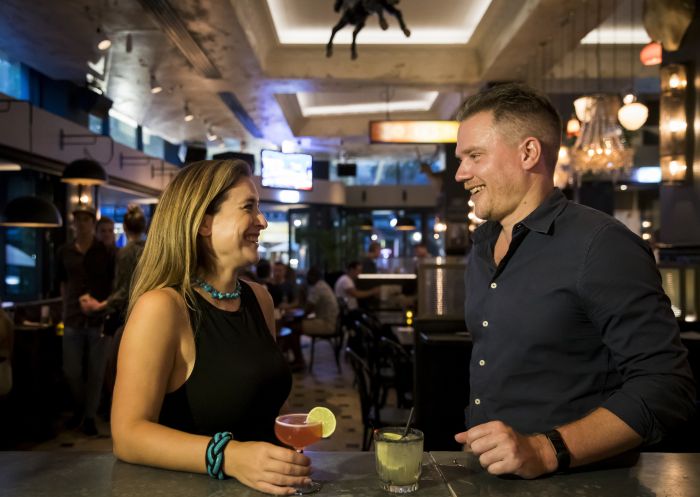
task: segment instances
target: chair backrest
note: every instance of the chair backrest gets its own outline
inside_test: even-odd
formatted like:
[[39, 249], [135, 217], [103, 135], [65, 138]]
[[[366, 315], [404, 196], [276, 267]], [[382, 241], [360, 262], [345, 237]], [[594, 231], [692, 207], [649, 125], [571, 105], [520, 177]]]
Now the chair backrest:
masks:
[[370, 411], [372, 407], [372, 402], [371, 383], [370, 379], [371, 375], [369, 368], [365, 361], [351, 348], [347, 346], [346, 355], [349, 360], [355, 376], [355, 381], [360, 397], [360, 402], [363, 425], [368, 426], [370, 419]]
[[393, 385], [396, 390], [399, 406], [403, 405], [407, 400], [407, 395], [413, 393], [414, 359], [402, 345], [386, 337], [382, 336], [380, 339], [378, 355], [379, 359], [379, 366], [384, 372], [388, 369], [393, 380]]

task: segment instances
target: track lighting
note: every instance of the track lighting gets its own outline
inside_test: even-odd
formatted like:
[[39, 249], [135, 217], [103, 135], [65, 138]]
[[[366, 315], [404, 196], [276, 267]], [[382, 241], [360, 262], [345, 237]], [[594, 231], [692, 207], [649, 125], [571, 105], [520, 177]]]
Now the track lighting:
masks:
[[100, 27], [97, 30], [98, 40], [97, 47], [100, 51], [104, 51], [108, 50], [111, 46], [111, 41], [103, 31]]
[[187, 122], [189, 122], [193, 120], [194, 119], [194, 115], [190, 110], [187, 104], [185, 104], [184, 111], [184, 120]]
[[154, 74], [150, 74], [150, 91], [152, 94], [156, 94], [160, 93], [163, 89], [163, 88], [158, 82], [156, 79]]

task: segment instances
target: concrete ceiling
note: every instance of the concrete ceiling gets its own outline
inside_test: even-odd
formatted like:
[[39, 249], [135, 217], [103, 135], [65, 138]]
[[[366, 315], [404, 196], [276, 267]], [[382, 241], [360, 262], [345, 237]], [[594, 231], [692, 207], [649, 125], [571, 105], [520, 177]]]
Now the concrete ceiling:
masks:
[[[640, 27], [641, 2], [628, 0], [402, 0], [399, 5], [412, 36], [406, 39], [394, 17], [386, 14], [389, 30], [381, 32], [375, 15], [358, 37], [359, 58], [351, 61], [348, 44], [351, 25], [339, 32], [333, 57], [325, 56], [325, 43], [340, 15], [334, 12], [332, 0], [63, 0], [3, 0], [0, 4], [0, 51], [54, 78], [84, 84], [89, 62], [105, 69], [99, 79], [115, 108], [170, 141], [204, 141], [209, 128], [219, 136], [247, 141], [257, 137], [278, 144], [285, 139], [297, 139], [311, 151], [336, 154], [341, 142], [346, 152], [373, 155], [380, 151], [401, 149], [368, 145], [366, 136], [369, 119], [397, 118], [450, 119], [464, 97], [491, 80], [526, 80], [551, 92], [584, 92], [595, 84], [594, 45], [579, 45], [580, 40], [601, 23], [613, 30], [619, 44], [598, 47], [603, 69], [599, 77], [619, 81], [656, 76], [657, 68], [643, 68], [635, 57], [645, 36], [634, 40], [626, 27]], [[99, 28], [113, 41], [110, 50], [101, 53], [96, 47]], [[424, 107], [400, 111], [398, 104], [421, 99]], [[150, 94], [151, 74], [166, 89], [157, 95]], [[196, 117], [188, 123], [183, 120], [185, 104]], [[415, 147], [403, 148], [413, 154]]]

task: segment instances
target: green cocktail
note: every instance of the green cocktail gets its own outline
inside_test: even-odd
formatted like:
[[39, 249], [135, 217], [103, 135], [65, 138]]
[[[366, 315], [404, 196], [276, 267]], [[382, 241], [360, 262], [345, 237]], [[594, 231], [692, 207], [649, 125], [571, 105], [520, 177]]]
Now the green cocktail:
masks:
[[420, 431], [415, 429], [410, 429], [405, 437], [401, 437], [405, 428], [397, 427], [390, 427], [377, 430], [374, 434], [376, 466], [381, 488], [389, 492], [398, 494], [409, 493], [417, 490], [422, 466], [424, 434]]

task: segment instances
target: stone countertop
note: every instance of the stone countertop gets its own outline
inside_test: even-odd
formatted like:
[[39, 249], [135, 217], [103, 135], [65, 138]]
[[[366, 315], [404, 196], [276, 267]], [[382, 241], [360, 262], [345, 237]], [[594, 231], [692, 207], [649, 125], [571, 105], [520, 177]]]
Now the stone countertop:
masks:
[[[413, 496], [431, 496], [558, 497], [562, 496], [591, 497], [614, 497], [670, 495], [677, 497], [698, 497], [700, 488], [700, 454], [644, 453], [630, 466], [608, 466], [526, 481], [517, 478], [497, 477], [485, 473], [473, 455], [459, 452], [435, 452], [425, 454], [421, 487]], [[261, 494], [233, 480], [217, 481], [205, 475], [177, 472], [133, 465], [117, 461], [111, 453], [41, 452], [0, 452], [0, 497], [66, 497], [70, 496], [101, 497], [194, 497], [257, 496]], [[388, 496], [379, 488], [374, 465], [374, 454], [370, 452], [307, 452], [314, 467], [313, 477], [324, 484], [318, 496]]]

